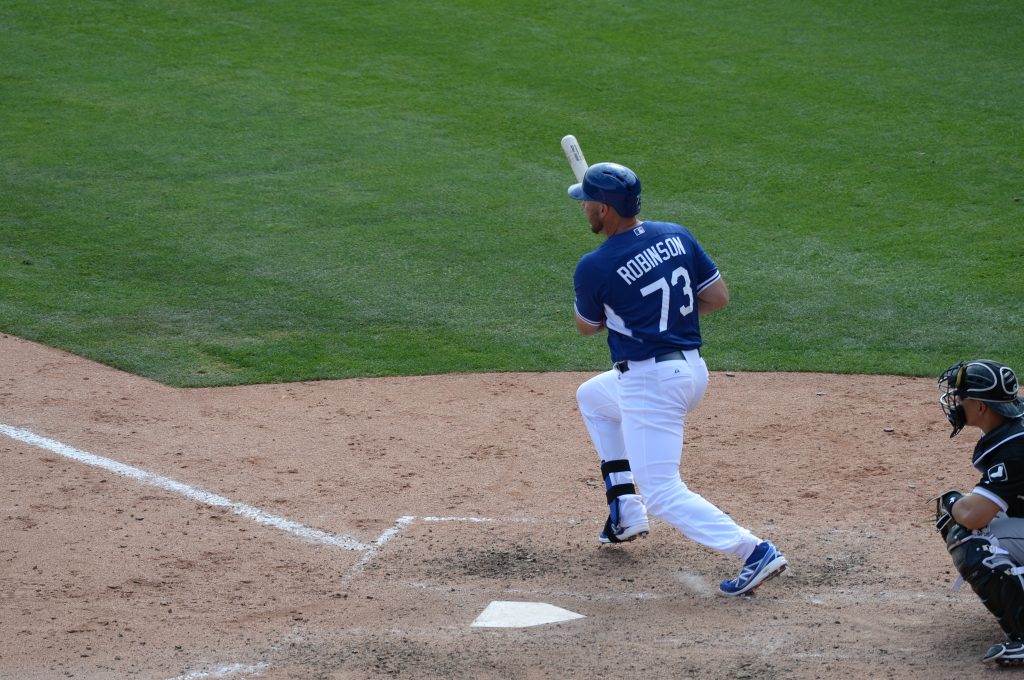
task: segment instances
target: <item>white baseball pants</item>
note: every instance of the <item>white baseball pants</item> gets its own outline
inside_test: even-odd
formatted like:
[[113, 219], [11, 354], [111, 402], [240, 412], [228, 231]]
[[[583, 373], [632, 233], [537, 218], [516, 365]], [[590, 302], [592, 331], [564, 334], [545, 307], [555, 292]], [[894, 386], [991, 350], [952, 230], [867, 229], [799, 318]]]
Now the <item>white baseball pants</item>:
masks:
[[684, 441], [684, 418], [702, 401], [709, 379], [707, 367], [697, 350], [683, 353], [687, 360], [629, 362], [629, 369], [624, 374], [614, 369], [595, 376], [577, 388], [577, 399], [584, 421], [601, 461], [628, 458], [632, 472], [612, 473], [612, 484], [635, 482], [641, 497], [625, 496], [620, 498], [620, 525], [630, 526], [646, 519], [648, 512], [672, 525], [690, 539], [729, 555], [747, 559], [760, 540], [703, 497], [689, 489], [682, 481], [679, 473]]

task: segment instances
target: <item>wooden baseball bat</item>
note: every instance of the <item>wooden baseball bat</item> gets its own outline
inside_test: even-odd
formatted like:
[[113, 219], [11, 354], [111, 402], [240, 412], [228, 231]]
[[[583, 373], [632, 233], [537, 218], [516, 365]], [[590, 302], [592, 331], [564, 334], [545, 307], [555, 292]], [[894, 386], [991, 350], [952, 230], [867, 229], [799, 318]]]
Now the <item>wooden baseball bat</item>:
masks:
[[575, 176], [577, 181], [581, 182], [584, 174], [588, 167], [587, 163], [580, 148], [579, 144], [574, 135], [568, 134], [561, 139], [561, 145], [563, 150]]

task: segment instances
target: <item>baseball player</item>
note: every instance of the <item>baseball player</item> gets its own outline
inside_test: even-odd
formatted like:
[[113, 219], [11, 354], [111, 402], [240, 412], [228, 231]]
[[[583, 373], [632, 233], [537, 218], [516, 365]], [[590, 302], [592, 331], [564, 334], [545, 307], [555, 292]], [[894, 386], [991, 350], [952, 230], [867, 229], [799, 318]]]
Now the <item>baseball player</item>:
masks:
[[574, 274], [576, 327], [585, 337], [606, 330], [613, 368], [581, 384], [577, 392], [578, 405], [601, 462], [610, 514], [599, 539], [602, 543], [621, 543], [649, 534], [648, 513], [665, 520], [692, 540], [745, 561], [739, 576], [721, 582], [720, 591], [728, 596], [748, 593], [786, 568], [787, 560], [771, 542], [760, 540], [703, 497], [689, 489], [680, 478], [685, 416], [701, 402], [710, 376], [700, 353], [701, 339], [699, 316], [726, 307], [730, 295], [716, 266], [691, 233], [677, 223], [640, 221], [641, 184], [635, 173], [625, 166], [606, 162], [589, 166], [580, 182], [569, 187], [569, 195], [579, 201], [593, 233], [606, 237], [601, 246], [581, 257]]
[[983, 434], [974, 449], [972, 463], [982, 478], [967, 495], [955, 490], [947, 491], [936, 499], [936, 525], [963, 580], [967, 582], [998, 621], [1007, 639], [991, 646], [981, 660], [1004, 666], [1024, 664], [1024, 530], [1024, 401], [1018, 395], [1018, 380], [1009, 367], [991, 360], [960, 361], [945, 371], [938, 380], [942, 408], [953, 429], [951, 438], [967, 426], [977, 427]]

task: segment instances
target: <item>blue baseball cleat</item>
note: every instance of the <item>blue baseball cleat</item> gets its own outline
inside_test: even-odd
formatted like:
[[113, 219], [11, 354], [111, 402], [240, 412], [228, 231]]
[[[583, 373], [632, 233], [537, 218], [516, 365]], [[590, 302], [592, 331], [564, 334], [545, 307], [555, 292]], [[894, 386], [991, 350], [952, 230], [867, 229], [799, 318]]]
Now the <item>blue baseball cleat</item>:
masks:
[[782, 573], [788, 567], [788, 562], [778, 549], [769, 541], [763, 541], [755, 549], [753, 553], [749, 556], [737, 578], [721, 581], [720, 590], [723, 594], [730, 596], [737, 596], [750, 592], [764, 582]]

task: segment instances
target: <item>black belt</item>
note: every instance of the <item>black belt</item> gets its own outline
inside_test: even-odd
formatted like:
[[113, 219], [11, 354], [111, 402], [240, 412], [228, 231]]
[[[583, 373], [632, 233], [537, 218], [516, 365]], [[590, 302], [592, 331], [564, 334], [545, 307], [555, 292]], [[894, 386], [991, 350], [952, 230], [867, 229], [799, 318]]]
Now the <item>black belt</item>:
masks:
[[[685, 361], [685, 357], [682, 351], [674, 351], [654, 357], [654, 361], [657, 363], [676, 360], [681, 360]], [[623, 360], [614, 364], [614, 367], [619, 370], [620, 374], [629, 371], [628, 360]]]

